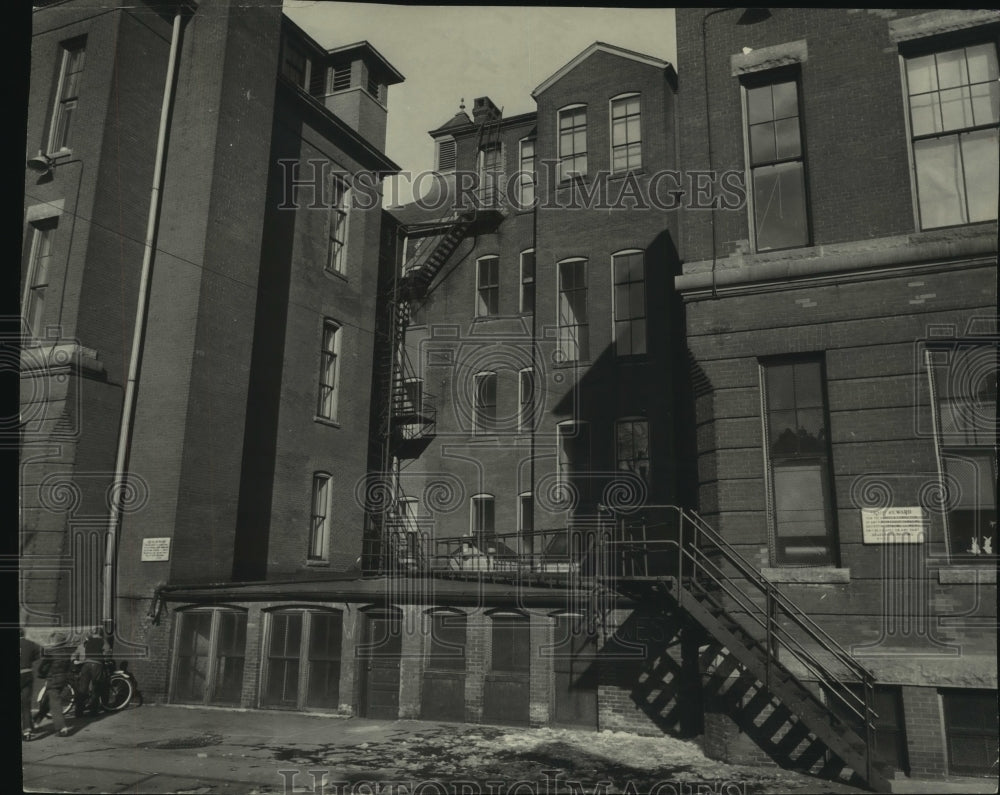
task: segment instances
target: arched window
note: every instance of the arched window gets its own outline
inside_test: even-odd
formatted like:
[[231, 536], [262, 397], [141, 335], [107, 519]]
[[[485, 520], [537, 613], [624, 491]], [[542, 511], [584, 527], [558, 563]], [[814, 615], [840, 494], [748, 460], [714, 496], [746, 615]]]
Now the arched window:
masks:
[[171, 700], [190, 703], [239, 705], [241, 698], [246, 648], [247, 613], [243, 609], [218, 607], [186, 609], [178, 612], [171, 694]]

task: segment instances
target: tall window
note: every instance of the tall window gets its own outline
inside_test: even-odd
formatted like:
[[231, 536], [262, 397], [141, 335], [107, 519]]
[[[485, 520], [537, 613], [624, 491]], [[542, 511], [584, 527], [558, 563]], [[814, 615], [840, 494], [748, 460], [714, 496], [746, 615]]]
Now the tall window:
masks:
[[587, 176], [587, 133], [586, 106], [581, 105], [560, 110], [558, 114], [558, 141], [559, 181], [564, 182], [578, 176]]
[[495, 535], [495, 499], [493, 495], [476, 495], [470, 499], [470, 535], [478, 541], [486, 541]]
[[762, 363], [767, 450], [773, 511], [774, 558], [778, 565], [836, 565], [836, 556], [828, 423], [823, 362], [819, 356], [799, 359]]
[[518, 374], [519, 390], [518, 431], [523, 434], [531, 431], [534, 425], [534, 373], [532, 367], [521, 369]]
[[616, 465], [618, 470], [629, 471], [634, 473], [648, 483], [650, 474], [650, 453], [648, 421], [639, 419], [627, 419], [616, 422]]
[[499, 258], [495, 256], [490, 256], [477, 259], [477, 294], [476, 317], [481, 317], [497, 315], [499, 310]]
[[496, 430], [497, 422], [497, 374], [492, 372], [475, 373], [473, 382], [474, 394], [473, 434], [487, 434]]
[[179, 613], [171, 699], [182, 702], [240, 704], [245, 657], [247, 614], [243, 611], [231, 609], [196, 609]]
[[343, 274], [345, 269], [350, 202], [350, 191], [345, 181], [338, 177], [332, 177], [330, 183], [330, 208], [328, 228], [328, 239], [327, 270]]
[[50, 265], [55, 226], [51, 224], [33, 226], [32, 240], [22, 312], [23, 318], [27, 323], [32, 339], [40, 339], [43, 335], [45, 296], [49, 281]]
[[805, 170], [799, 108], [798, 79], [785, 77], [764, 83], [748, 82], [745, 88], [748, 145], [752, 186], [754, 225], [757, 250], [782, 249], [809, 244], [809, 234], [806, 203]]
[[79, 39], [73, 42], [64, 44], [62, 50], [62, 60], [59, 81], [57, 87], [57, 98], [48, 148], [49, 153], [70, 148], [74, 120], [78, 106], [80, 87], [85, 60], [85, 40]]
[[533, 313], [535, 308], [535, 253], [533, 249], [520, 253], [520, 284], [519, 311], [523, 313]]
[[611, 99], [612, 172], [617, 173], [636, 169], [641, 166], [640, 96], [637, 94]]
[[503, 184], [503, 148], [501, 143], [486, 144], [480, 152], [479, 195], [482, 206], [489, 207], [496, 206], [500, 197], [500, 191]]
[[1000, 119], [1000, 87], [996, 44], [990, 42], [910, 57], [905, 61], [913, 157], [921, 229], [926, 229], [996, 219], [998, 203], [998, 123]]
[[519, 172], [517, 186], [517, 197], [519, 205], [522, 209], [527, 209], [533, 206], [535, 199], [535, 142], [532, 138], [519, 141]]
[[633, 251], [613, 255], [614, 305], [613, 303], [615, 352], [617, 356], [641, 355], [646, 353], [646, 314], [644, 256], [642, 251]]
[[996, 450], [997, 422], [996, 418], [998, 353], [996, 345], [967, 345], [956, 344], [934, 348], [927, 353], [936, 404], [934, 408], [942, 473], [946, 478], [943, 492], [948, 496], [946, 521], [949, 551], [953, 562], [995, 562], [997, 553], [997, 511], [996, 498], [997, 464]]
[[576, 259], [558, 263], [559, 291], [558, 326], [558, 349], [563, 361], [579, 361], [589, 359], [589, 327], [587, 311], [587, 261], [583, 259]]
[[327, 561], [329, 557], [329, 547], [332, 519], [332, 477], [325, 473], [318, 473], [313, 477], [312, 506], [308, 558], [312, 561]]
[[335, 421], [337, 413], [339, 378], [339, 360], [341, 329], [339, 325], [332, 321], [326, 321], [323, 328], [320, 369], [319, 393], [317, 414], [321, 418]]

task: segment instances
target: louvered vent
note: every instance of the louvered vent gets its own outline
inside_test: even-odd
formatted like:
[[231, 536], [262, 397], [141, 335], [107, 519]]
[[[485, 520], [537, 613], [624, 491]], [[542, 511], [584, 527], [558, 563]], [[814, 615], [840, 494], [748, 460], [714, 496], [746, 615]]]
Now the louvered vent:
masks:
[[457, 146], [454, 139], [446, 139], [438, 142], [438, 161], [437, 170], [441, 172], [454, 171], [456, 164], [456, 158]]

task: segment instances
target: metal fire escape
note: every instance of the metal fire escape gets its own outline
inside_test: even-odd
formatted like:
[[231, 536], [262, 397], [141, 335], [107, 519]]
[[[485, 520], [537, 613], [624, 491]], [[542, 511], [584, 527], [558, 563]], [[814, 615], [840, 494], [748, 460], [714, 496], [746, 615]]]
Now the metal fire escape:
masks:
[[[435, 278], [465, 237], [495, 227], [505, 215], [506, 200], [500, 175], [480, 168], [479, 183], [470, 195], [451, 195], [445, 214], [429, 225], [433, 231], [419, 239], [419, 244], [408, 248], [402, 267], [394, 267], [393, 276], [381, 303], [384, 308], [381, 339], [376, 355], [376, 375], [382, 387], [384, 400], [378, 419], [377, 438], [381, 455], [378, 494], [369, 495], [368, 516], [371, 524], [363, 556], [365, 569], [372, 573], [401, 574], [424, 568], [430, 554], [414, 521], [402, 507], [406, 497], [402, 490], [400, 474], [406, 463], [419, 458], [436, 436], [437, 398], [424, 390], [419, 370], [414, 367], [407, 344], [407, 330], [413, 310], [427, 295]], [[501, 110], [485, 117], [478, 127], [476, 153], [500, 151]]]

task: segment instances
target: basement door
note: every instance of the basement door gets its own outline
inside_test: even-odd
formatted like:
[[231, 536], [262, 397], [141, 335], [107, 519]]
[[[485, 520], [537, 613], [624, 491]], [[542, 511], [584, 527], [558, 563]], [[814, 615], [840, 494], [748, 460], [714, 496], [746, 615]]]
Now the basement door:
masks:
[[396, 611], [373, 611], [365, 614], [364, 644], [360, 650], [359, 660], [362, 686], [360, 713], [364, 718], [398, 719], [399, 715], [400, 661], [401, 653], [401, 614]]
[[557, 725], [592, 729], [596, 730], [598, 725], [596, 637], [587, 631], [586, 620], [580, 615], [559, 615], [556, 620], [553, 656], [554, 690], [554, 721]]
[[485, 678], [483, 698], [483, 722], [510, 725], [529, 725], [529, 711], [530, 634], [530, 619], [526, 614], [512, 613], [492, 614], [491, 651], [491, 667]]

